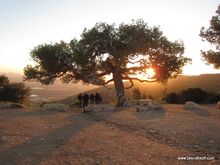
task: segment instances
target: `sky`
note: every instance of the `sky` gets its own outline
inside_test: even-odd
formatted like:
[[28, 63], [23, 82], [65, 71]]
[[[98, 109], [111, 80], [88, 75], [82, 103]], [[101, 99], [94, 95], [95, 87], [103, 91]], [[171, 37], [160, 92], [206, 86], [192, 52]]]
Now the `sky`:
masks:
[[39, 44], [59, 42], [61, 40], [68, 42], [74, 38], [79, 39], [84, 28], [90, 28], [94, 26], [96, 22], [116, 23], [117, 25], [123, 22], [130, 23], [132, 19], [142, 19], [151, 26], [159, 26], [166, 37], [172, 41], [179, 40], [183, 40], [185, 47], [185, 56], [192, 58], [192, 65], [185, 66], [183, 73], [189, 75], [195, 75], [207, 73], [220, 73], [220, 70], [216, 70], [211, 66], [207, 66], [201, 59], [200, 50], [207, 50], [212, 47], [207, 43], [201, 41], [199, 33], [202, 26], [208, 27], [210, 19], [214, 15], [220, 2], [219, 0], [0, 0], [0, 72], [22, 72], [25, 65], [33, 63], [30, 59], [30, 53], [33, 48]]

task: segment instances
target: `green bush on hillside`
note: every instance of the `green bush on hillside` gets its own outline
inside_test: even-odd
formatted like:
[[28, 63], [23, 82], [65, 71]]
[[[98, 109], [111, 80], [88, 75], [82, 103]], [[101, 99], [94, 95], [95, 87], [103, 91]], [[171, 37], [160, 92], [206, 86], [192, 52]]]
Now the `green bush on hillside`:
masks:
[[9, 83], [9, 81], [7, 77], [3, 75], [1, 75], [0, 78], [0, 101], [11, 102], [19, 103], [23, 103], [28, 97], [30, 92], [30, 89], [27, 87], [26, 87], [24, 83]]
[[140, 89], [139, 88], [135, 88], [132, 92], [133, 92], [133, 97], [136, 101], [137, 100], [142, 98]]
[[219, 94], [211, 93], [206, 92], [199, 88], [187, 88], [189, 89], [184, 90], [181, 92], [177, 94], [178, 93], [168, 93], [170, 94], [166, 95], [165, 100], [167, 103], [175, 104], [177, 103], [181, 104], [186, 102], [187, 101], [192, 101], [198, 103], [216, 103], [219, 99], [220, 101], [220, 96]]
[[1, 88], [5, 85], [9, 84], [9, 81], [8, 77], [7, 77], [4, 75], [0, 75], [0, 88]]

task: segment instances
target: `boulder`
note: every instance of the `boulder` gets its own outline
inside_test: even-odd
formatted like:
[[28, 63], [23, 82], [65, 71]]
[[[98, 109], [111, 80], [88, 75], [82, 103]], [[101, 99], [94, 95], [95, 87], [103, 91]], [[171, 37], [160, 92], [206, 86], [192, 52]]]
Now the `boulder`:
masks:
[[157, 111], [164, 110], [164, 107], [160, 104], [156, 102], [154, 102], [150, 101], [152, 102], [147, 102], [137, 105], [136, 106], [136, 112], [143, 111], [147, 111], [156, 110]]
[[86, 108], [85, 106], [84, 112], [105, 112], [114, 111], [115, 107], [113, 105], [105, 104], [94, 104], [90, 105], [89, 104]]
[[52, 103], [48, 104], [44, 104], [42, 108], [42, 110], [49, 111], [58, 111], [65, 112], [70, 110], [70, 109], [67, 105], [63, 104], [55, 103]]
[[17, 108], [24, 108], [26, 107], [22, 104], [16, 103], [2, 103], [4, 104], [0, 104], [0, 109], [4, 109]]
[[220, 101], [218, 101], [217, 104], [217, 108], [220, 109]]
[[136, 106], [136, 112], [145, 111], [150, 111], [150, 108], [147, 106]]
[[129, 106], [143, 105], [146, 105], [150, 102], [152, 102], [152, 100], [146, 99], [141, 99], [137, 100], [133, 100], [129, 102]]
[[196, 103], [191, 101], [187, 101], [189, 102], [185, 102], [184, 107], [184, 109], [191, 110], [195, 110], [202, 109], [202, 107]]

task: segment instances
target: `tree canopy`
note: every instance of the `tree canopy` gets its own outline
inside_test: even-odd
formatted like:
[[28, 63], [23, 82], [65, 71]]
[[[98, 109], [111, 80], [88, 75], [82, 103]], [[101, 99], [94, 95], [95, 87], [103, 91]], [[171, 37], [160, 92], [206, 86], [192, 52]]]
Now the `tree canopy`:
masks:
[[[117, 28], [115, 24], [110, 25], [106, 23], [97, 23], [92, 29], [84, 29], [79, 40], [74, 39], [68, 43], [63, 42], [52, 44], [46, 44], [35, 47], [31, 53], [32, 58], [36, 64], [35, 66], [28, 65], [24, 70], [26, 80], [35, 79], [45, 84], [53, 83], [56, 78], [60, 78], [61, 81], [66, 82], [77, 82], [80, 80], [85, 83], [89, 83], [97, 85], [105, 85], [113, 81], [114, 83], [118, 100], [118, 105], [123, 105], [126, 103], [126, 99], [124, 89], [133, 87], [133, 81], [135, 80], [143, 82], [153, 82], [151, 81], [166, 82], [169, 78], [173, 78], [182, 73], [182, 67], [191, 60], [183, 56], [184, 50], [184, 46], [182, 41], [177, 41], [171, 42], [165, 37], [159, 27], [150, 27], [142, 20], [136, 20], [129, 24], [122, 23]], [[153, 68], [156, 74], [150, 79], [142, 79], [138, 77], [138, 74], [145, 73], [147, 68]], [[131, 85], [125, 88], [122, 80], [126, 80], [130, 81]], [[112, 78], [106, 78], [107, 75]]]
[[210, 25], [208, 28], [202, 27], [200, 32], [200, 36], [205, 40], [214, 45], [216, 50], [214, 50], [202, 51], [202, 56], [207, 63], [208, 64], [213, 64], [215, 68], [220, 69], [220, 4], [217, 11], [216, 10], [216, 15], [212, 17], [210, 21]]

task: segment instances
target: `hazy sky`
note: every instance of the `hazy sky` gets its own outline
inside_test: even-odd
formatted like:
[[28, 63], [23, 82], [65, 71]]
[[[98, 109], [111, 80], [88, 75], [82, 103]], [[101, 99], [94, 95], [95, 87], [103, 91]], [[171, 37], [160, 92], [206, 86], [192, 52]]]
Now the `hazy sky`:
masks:
[[201, 61], [200, 50], [209, 48], [208, 44], [201, 41], [199, 34], [200, 28], [203, 26], [208, 26], [211, 18], [215, 13], [220, 2], [219, 0], [0, 0], [0, 71], [13, 71], [22, 72], [23, 68], [30, 63], [29, 52], [36, 46], [43, 43], [57, 42], [61, 40], [68, 42], [75, 37], [79, 38], [81, 33], [85, 27], [92, 27], [97, 22], [117, 23], [118, 24], [122, 22], [128, 23], [133, 19], [137, 19], [141, 18], [148, 22], [150, 26], [160, 25], [161, 29], [168, 38], [173, 41], [177, 39], [183, 39], [185, 46], [185, 55], [193, 59], [193, 64], [184, 68], [184, 73], [187, 74], [214, 73], [220, 73], [220, 70], [215, 70], [210, 66], [205, 65], [203, 61]]

